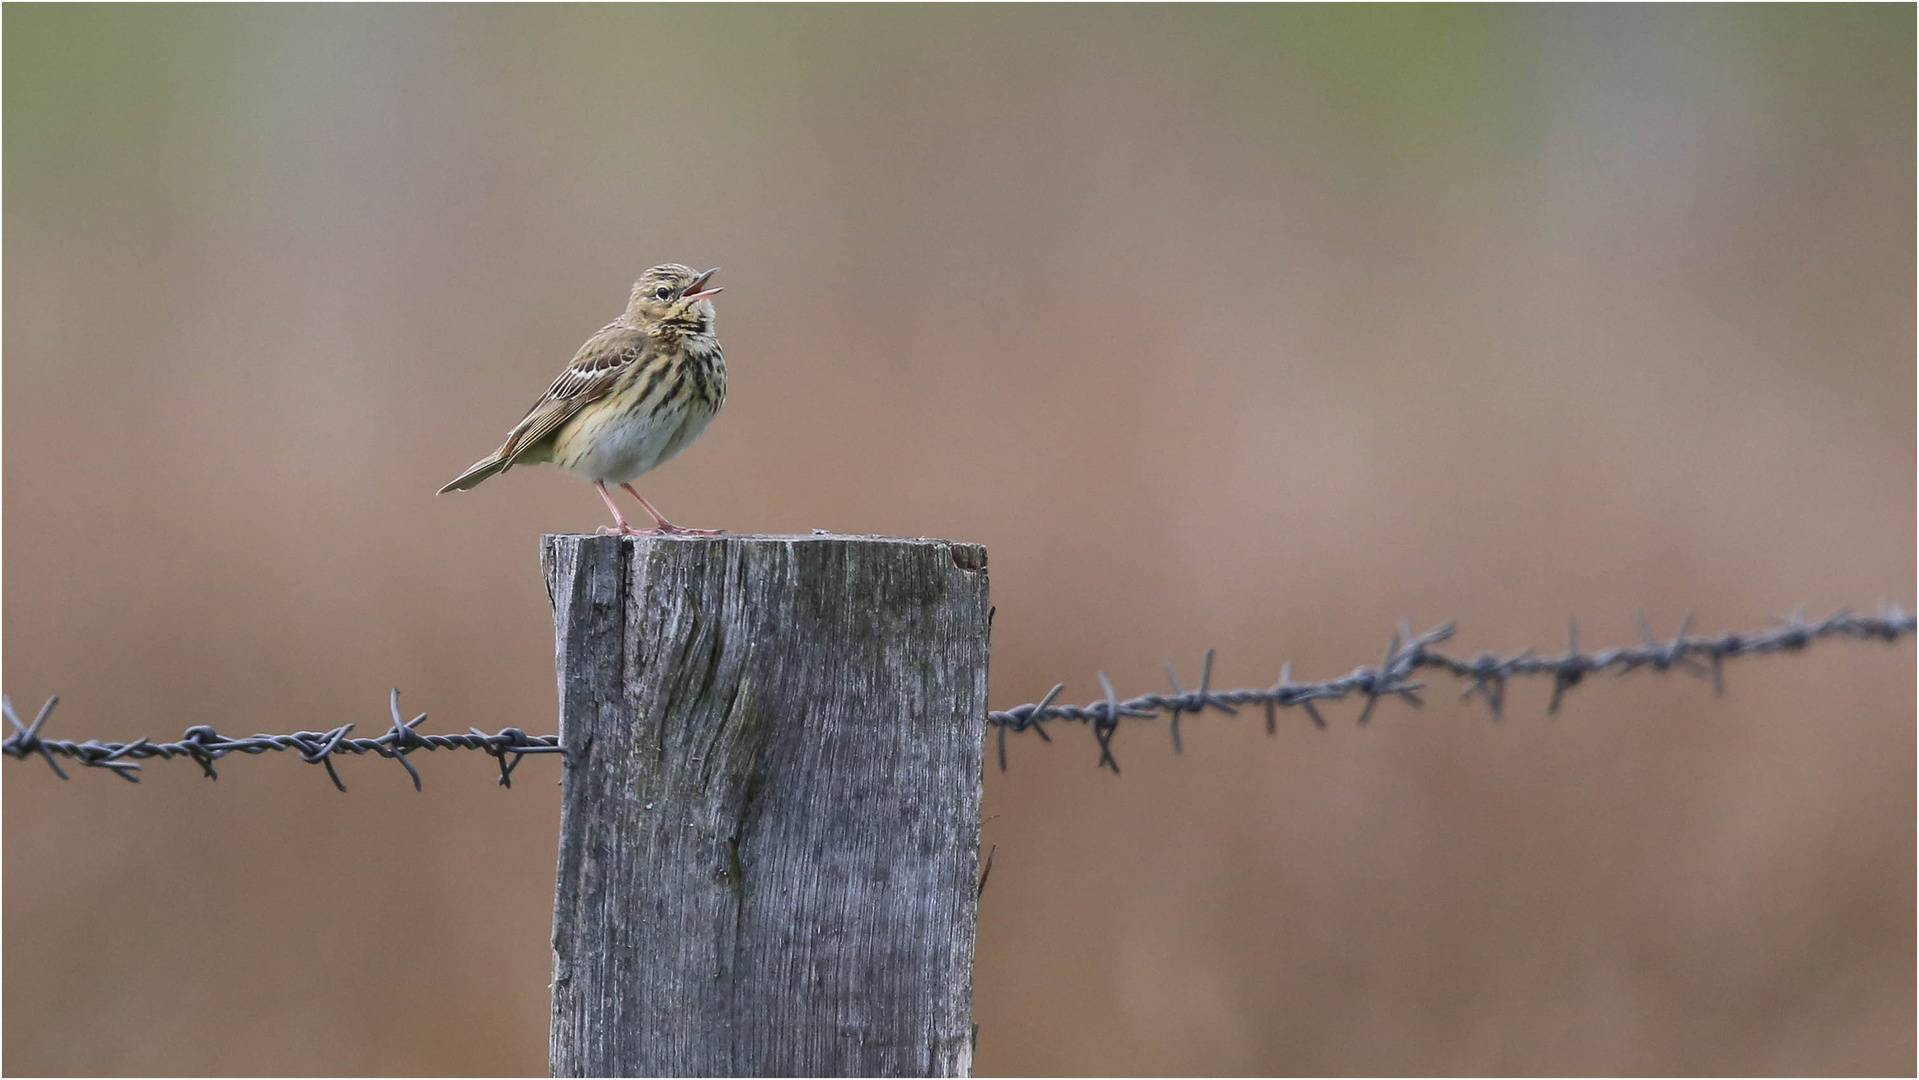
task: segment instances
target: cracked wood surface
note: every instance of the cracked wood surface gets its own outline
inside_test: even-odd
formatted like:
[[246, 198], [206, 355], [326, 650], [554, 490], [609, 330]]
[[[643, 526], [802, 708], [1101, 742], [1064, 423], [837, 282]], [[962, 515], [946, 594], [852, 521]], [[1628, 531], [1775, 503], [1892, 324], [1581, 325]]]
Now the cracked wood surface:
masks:
[[836, 536], [617, 537], [549, 535], [541, 552], [555, 614], [562, 742], [567, 747], [553, 941], [555, 955], [550, 1060], [553, 1075], [949, 1076], [971, 1071], [971, 992], [989, 620], [984, 548], [942, 540]]

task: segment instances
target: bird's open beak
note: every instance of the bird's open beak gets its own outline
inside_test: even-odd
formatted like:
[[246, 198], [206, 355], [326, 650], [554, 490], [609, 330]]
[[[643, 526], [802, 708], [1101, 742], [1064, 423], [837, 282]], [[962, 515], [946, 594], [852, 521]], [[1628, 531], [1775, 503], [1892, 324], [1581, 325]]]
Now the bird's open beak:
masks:
[[682, 302], [694, 301], [715, 295], [723, 290], [723, 286], [703, 290], [704, 284], [720, 269], [716, 267], [698, 275], [687, 287], [681, 297]]

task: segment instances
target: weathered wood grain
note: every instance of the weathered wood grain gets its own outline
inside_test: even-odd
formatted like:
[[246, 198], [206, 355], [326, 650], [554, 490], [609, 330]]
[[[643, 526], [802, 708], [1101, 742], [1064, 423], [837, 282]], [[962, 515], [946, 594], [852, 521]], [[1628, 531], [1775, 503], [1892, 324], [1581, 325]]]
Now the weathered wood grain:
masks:
[[832, 536], [616, 537], [548, 535], [542, 555], [555, 612], [562, 738], [567, 748], [555, 914], [551, 1068], [553, 1075], [953, 1076], [971, 1071], [971, 988], [989, 619], [984, 549], [942, 540]]

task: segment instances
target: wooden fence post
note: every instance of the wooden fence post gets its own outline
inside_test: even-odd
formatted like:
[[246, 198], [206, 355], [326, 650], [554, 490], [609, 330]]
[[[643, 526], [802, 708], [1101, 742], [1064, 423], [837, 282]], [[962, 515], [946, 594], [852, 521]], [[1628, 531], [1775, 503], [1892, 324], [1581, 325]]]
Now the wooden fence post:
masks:
[[941, 540], [835, 536], [614, 537], [547, 535], [541, 555], [555, 612], [562, 744], [567, 747], [555, 911], [550, 1065], [553, 1076], [967, 1076], [972, 1058], [971, 988], [990, 609], [983, 547]]

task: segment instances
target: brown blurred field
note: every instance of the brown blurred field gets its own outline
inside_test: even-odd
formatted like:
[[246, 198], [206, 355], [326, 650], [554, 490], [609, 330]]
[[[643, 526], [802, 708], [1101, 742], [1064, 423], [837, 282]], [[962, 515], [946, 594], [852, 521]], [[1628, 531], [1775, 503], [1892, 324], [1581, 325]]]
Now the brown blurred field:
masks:
[[[979, 540], [993, 557], [995, 703], [1097, 696], [1096, 670], [1137, 693], [1216, 646], [1225, 685], [1333, 675], [1377, 658], [1396, 619], [1461, 621], [1461, 651], [1559, 645], [1570, 613], [1593, 645], [1634, 641], [1636, 611], [1667, 631], [1689, 610], [1707, 631], [1759, 626], [1791, 610], [1915, 600], [1915, 16], [1911, 6], [1784, 8], [9, 8], [4, 13], [4, 687], [19, 700], [64, 695], [49, 732], [74, 738], [382, 726], [390, 685], [436, 729], [553, 728], [552, 628], [535, 556], [541, 532], [592, 529], [605, 514], [589, 488], [550, 470], [521, 470], [457, 497], [430, 494], [494, 443], [651, 262], [720, 265], [731, 396], [703, 442], [639, 485], [675, 521], [745, 532], [825, 528]], [[1724, 699], [1682, 674], [1592, 684], [1548, 720], [1543, 686], [1515, 688], [1503, 726], [1448, 694], [1322, 733], [1294, 715], [1269, 739], [1256, 718], [1188, 720], [1181, 758], [1157, 724], [1120, 733], [1121, 777], [1097, 771], [1090, 735], [1013, 742], [1011, 772], [988, 775], [986, 841], [998, 847], [980, 928], [976, 989], [980, 1073], [1906, 1073], [1915, 1061], [1915, 664], [1912, 645], [1845, 644], [1731, 667]], [[211, 785], [189, 763], [153, 764], [140, 786], [4, 763], [4, 1071], [9, 1074], [476, 1074], [544, 1072], [557, 766], [529, 759], [505, 792], [483, 758], [424, 759], [424, 796], [390, 762], [346, 761], [347, 796], [285, 754], [230, 762]]]

